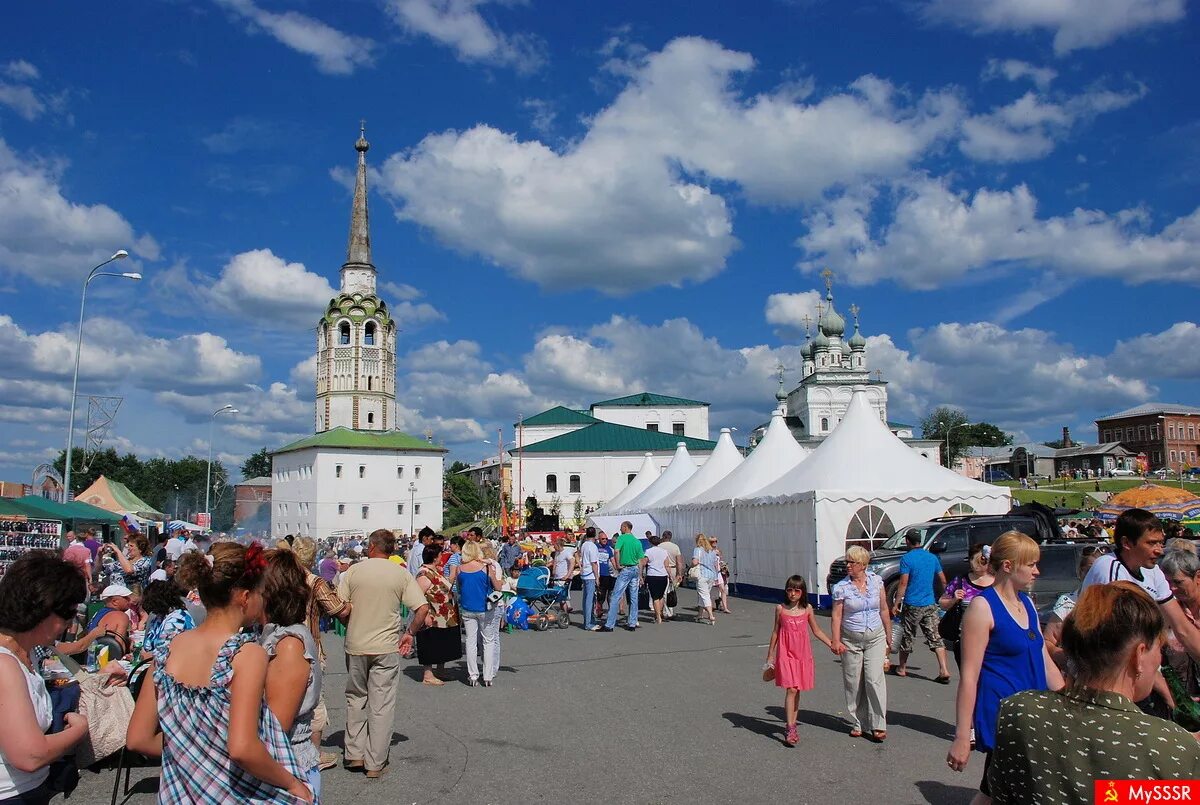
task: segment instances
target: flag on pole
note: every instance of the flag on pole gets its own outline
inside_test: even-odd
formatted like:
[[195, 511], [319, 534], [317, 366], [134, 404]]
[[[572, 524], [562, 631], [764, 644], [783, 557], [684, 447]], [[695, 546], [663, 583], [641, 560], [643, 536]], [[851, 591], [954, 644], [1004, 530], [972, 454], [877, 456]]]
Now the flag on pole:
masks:
[[121, 518], [120, 522], [127, 536], [140, 533], [140, 527], [134, 517], [130, 513], [125, 513]]

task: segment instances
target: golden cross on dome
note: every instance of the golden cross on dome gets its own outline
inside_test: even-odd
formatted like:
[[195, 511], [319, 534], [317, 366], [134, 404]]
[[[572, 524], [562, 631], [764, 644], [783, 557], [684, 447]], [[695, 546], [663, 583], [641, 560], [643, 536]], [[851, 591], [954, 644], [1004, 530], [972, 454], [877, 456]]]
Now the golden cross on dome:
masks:
[[852, 304], [849, 309], [852, 315], [855, 320], [856, 326], [857, 324], [858, 315], [860, 308], [856, 304]]
[[876, 369], [873, 373], [876, 377], [876, 382], [881, 382], [882, 376], [882, 370]]
[[824, 278], [827, 292], [831, 291], [833, 277], [836, 275], [830, 269], [826, 268], [819, 274]]
[[780, 361], [776, 367], [777, 374], [779, 382], [782, 385], [784, 381], [784, 377], [786, 368]]
[[803, 317], [802, 322], [803, 320], [805, 326], [806, 336], [808, 336], [810, 332], [812, 320], [811, 316], [806, 313]]
[[365, 119], [360, 119], [360, 135], [365, 136], [365, 123], [366, 123]]

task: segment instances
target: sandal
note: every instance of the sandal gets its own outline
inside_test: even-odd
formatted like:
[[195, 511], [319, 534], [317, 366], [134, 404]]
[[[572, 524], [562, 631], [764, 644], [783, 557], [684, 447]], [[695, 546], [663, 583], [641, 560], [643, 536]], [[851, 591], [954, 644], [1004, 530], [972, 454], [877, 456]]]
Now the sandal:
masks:
[[849, 736], [853, 738], [862, 738], [863, 734], [862, 730], [858, 728], [850, 729]]
[[881, 743], [885, 741], [887, 737], [887, 734], [885, 730], [876, 730], [872, 732], [872, 740], [878, 743]]
[[950, 683], [951, 677], [948, 675], [940, 675], [933, 680], [939, 684], [947, 685]]
[[785, 744], [790, 747], [794, 747], [799, 742], [799, 738], [796, 725], [791, 725], [787, 728], [787, 732], [785, 740]]

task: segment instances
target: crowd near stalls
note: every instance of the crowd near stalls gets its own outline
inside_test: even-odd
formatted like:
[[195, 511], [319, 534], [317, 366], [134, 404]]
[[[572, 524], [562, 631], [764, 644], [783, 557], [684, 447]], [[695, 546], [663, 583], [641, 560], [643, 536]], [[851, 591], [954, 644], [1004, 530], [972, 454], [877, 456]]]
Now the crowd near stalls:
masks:
[[[605, 632], [722, 627], [736, 583], [776, 599], [761, 676], [783, 691], [784, 744], [796, 745], [803, 731], [801, 699], [815, 685], [815, 654], [825, 650], [840, 658], [847, 735], [877, 742], [888, 741], [888, 692], [894, 685], [956, 685], [955, 731], [945, 757], [926, 760], [979, 776], [976, 803], [1090, 802], [1094, 779], [1200, 779], [1200, 628], [1200, 562], [1194, 544], [1145, 509], [1124, 509], [1113, 522], [1068, 516], [1060, 529], [1079, 558], [1077, 589], [1035, 606], [1040, 563], [1050, 544], [1013, 529], [972, 543], [962, 571], [947, 572], [943, 557], [905, 528], [898, 585], [884, 584], [870, 551], [874, 537], [859, 509], [865, 504], [906, 523], [966, 502], [978, 513], [999, 509], [1003, 496], [945, 472], [898, 443], [856, 397], [838, 431], [770, 479], [762, 457], [776, 456], [770, 429], [750, 458], [714, 449], [715, 466], [691, 467], [685, 451], [617, 508], [640, 508], [639, 497], [661, 518], [718, 510], [721, 527], [675, 536], [669, 528], [636, 529], [633, 517], [621, 515], [614, 532], [591, 525], [579, 532], [438, 534], [426, 527], [409, 540], [386, 530], [316, 540], [290, 535], [277, 541], [207, 538], [183, 527], [153, 544], [130, 524], [123, 545], [94, 540], [88, 530], [68, 531], [65, 549], [25, 551], [0, 579], [0, 708], [19, 715], [0, 736], [0, 801], [44, 802], [63, 786], [62, 766], [97, 763], [122, 766], [134, 755], [161, 761], [159, 788], [164, 801], [320, 802], [323, 773], [337, 766], [375, 781], [387, 772], [399, 688], [404, 685], [498, 687], [507, 632], [580, 628], [604, 641]], [[327, 642], [342, 638], [346, 658], [345, 707], [333, 706], [324, 684]], [[938, 661], [936, 678], [907, 678], [909, 656], [929, 649]], [[321, 742], [334, 730], [345, 734], [340, 757]], [[831, 627], [817, 615], [824, 598], [831, 604]], [[419, 667], [418, 683], [400, 672], [408, 663]], [[715, 487], [720, 499], [689, 503]], [[880, 466], [844, 468], [869, 456]], [[846, 573], [825, 577], [835, 559]], [[1121, 752], [1104, 749], [1119, 737]]]

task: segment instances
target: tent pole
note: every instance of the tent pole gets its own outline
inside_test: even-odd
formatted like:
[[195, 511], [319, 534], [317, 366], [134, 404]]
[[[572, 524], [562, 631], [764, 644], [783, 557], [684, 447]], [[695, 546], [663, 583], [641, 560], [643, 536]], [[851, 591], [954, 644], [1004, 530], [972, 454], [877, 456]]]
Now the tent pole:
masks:
[[736, 592], [738, 573], [737, 544], [737, 527], [736, 500], [731, 500], [731, 536], [733, 548], [733, 559], [734, 563], [733, 580], [731, 587]]

